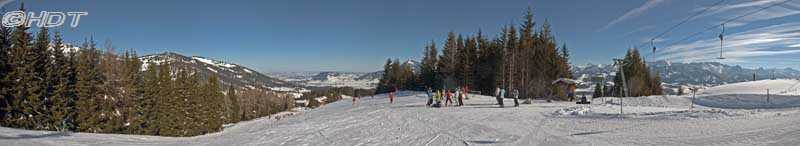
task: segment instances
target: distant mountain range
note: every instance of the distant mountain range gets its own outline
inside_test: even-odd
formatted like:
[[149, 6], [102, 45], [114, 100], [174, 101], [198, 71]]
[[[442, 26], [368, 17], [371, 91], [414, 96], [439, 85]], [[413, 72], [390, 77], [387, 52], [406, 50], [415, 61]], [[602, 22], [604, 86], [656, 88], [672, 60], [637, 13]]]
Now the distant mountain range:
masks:
[[[201, 75], [217, 74], [225, 85], [233, 85], [240, 88], [261, 89], [269, 89], [279, 91], [299, 92], [309, 87], [341, 87], [374, 88], [383, 75], [383, 71], [367, 72], [338, 72], [334, 71], [312, 72], [276, 72], [263, 74], [243, 66], [199, 56], [190, 57], [175, 53], [169, 52], [144, 56], [139, 58], [146, 64], [150, 62], [159, 63], [169, 61], [178, 66], [185, 66], [197, 69]], [[660, 75], [666, 87], [673, 87], [685, 85], [710, 86], [748, 81], [753, 80], [754, 73], [757, 80], [776, 78], [800, 78], [800, 71], [791, 68], [777, 69], [767, 69], [761, 68], [751, 69], [714, 62], [686, 63], [669, 63], [663, 61], [648, 63], [649, 68]], [[576, 79], [584, 82], [579, 88], [586, 90], [592, 87], [595, 83], [605, 81], [610, 82], [615, 74], [616, 69], [613, 65], [599, 64], [574, 65], [572, 71]], [[407, 60], [403, 64], [411, 64], [417, 73], [420, 68], [420, 63], [413, 60]]]
[[[269, 75], [292, 83], [313, 87], [350, 87], [367, 89], [376, 87], [380, 79], [383, 75], [385, 71], [368, 72], [335, 72], [331, 71], [315, 72], [277, 72], [269, 73]], [[419, 72], [421, 69], [421, 64], [417, 61], [410, 59], [402, 63], [411, 65], [415, 72]]]
[[[800, 71], [791, 68], [779, 69], [765, 69], [763, 68], [751, 69], [714, 62], [682, 63], [670, 63], [662, 61], [648, 63], [648, 67], [655, 73], [659, 73], [662, 79], [665, 84], [680, 85], [694, 85], [709, 86], [749, 81], [753, 80], [753, 75], [755, 74], [755, 80], [769, 79], [774, 78], [800, 78]], [[587, 83], [593, 83], [603, 79], [610, 81], [615, 74], [616, 69], [613, 65], [597, 64], [588, 64], [586, 65], [574, 66], [572, 70], [576, 78]]]
[[312, 87], [350, 87], [366, 89], [375, 87], [383, 73], [382, 71], [374, 72], [333, 72], [330, 71], [326, 72], [278, 72], [268, 73], [269, 75], [286, 81], [295, 84]]

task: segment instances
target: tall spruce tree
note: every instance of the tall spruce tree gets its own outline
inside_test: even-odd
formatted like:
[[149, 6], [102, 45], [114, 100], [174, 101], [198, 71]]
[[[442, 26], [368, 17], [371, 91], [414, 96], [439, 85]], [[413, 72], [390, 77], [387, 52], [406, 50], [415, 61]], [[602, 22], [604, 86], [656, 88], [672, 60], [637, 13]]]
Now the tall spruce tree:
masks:
[[592, 95], [593, 98], [596, 98], [603, 97], [604, 93], [602, 92], [604, 91], [603, 86], [601, 83], [596, 83], [595, 88], [594, 86], [594, 91]]
[[48, 62], [48, 70], [52, 93], [49, 98], [51, 99], [52, 107], [50, 111], [52, 115], [52, 125], [56, 127], [59, 131], [75, 130], [75, 106], [76, 98], [75, 89], [76, 77], [72, 52], [64, 52], [63, 48], [65, 47], [60, 32], [56, 31], [54, 36], [53, 43], [53, 47], [51, 52], [52, 61]]
[[626, 82], [629, 95], [634, 97], [643, 96], [662, 94], [661, 83], [660, 78], [657, 74], [652, 76], [649, 70], [641, 56], [636, 48], [630, 48], [624, 58], [625, 63], [622, 67], [626, 76], [626, 81], [622, 81], [619, 76], [615, 78], [615, 88], [618, 92], [622, 93], [622, 87], [620, 87], [622, 82]]
[[179, 97], [176, 93], [179, 93], [175, 87], [175, 81], [173, 81], [172, 76], [171, 66], [169, 62], [168, 62], [158, 65], [158, 85], [156, 89], [158, 94], [156, 102], [156, 120], [155, 124], [158, 128], [156, 132], [157, 135], [168, 136], [180, 136], [181, 132], [179, 125], [182, 121], [180, 120], [183, 115], [179, 113], [179, 108], [181, 107]]
[[458, 42], [455, 33], [451, 31], [449, 32], [443, 49], [443, 53], [440, 57], [437, 66], [442, 80], [443, 88], [453, 88], [455, 80], [455, 67], [457, 63], [457, 57], [456, 59], [458, 48]]
[[463, 78], [461, 84], [461, 86], [473, 86], [474, 78], [475, 78], [474, 73], [473, 67], [475, 63], [477, 50], [478, 45], [475, 38], [469, 37], [467, 37], [464, 43], [465, 46], [463, 48], [460, 52], [461, 58], [461, 62], [459, 67], [461, 71], [462, 77]]
[[421, 66], [421, 70], [420, 77], [425, 87], [438, 88], [439, 88], [438, 81], [436, 77], [437, 72], [438, 52], [436, 45], [434, 41], [431, 41], [425, 48], [424, 54]]
[[227, 93], [227, 97], [229, 102], [229, 109], [230, 109], [227, 117], [229, 117], [228, 119], [228, 123], [235, 123], [241, 121], [243, 116], [239, 100], [236, 91], [235, 87], [233, 85], [229, 85]]
[[101, 113], [100, 105], [102, 93], [101, 86], [103, 83], [104, 78], [98, 66], [100, 56], [92, 38], [84, 44], [85, 51], [80, 49], [76, 64], [76, 79], [75, 92], [78, 99], [76, 103], [76, 107], [77, 111], [76, 120], [78, 126], [78, 130], [84, 132], [103, 132], [105, 125], [101, 118], [103, 118], [105, 113]]
[[386, 63], [384, 64], [383, 71], [384, 72], [383, 75], [379, 81], [378, 85], [376, 88], [376, 94], [385, 93], [389, 92], [391, 87], [389, 86], [393, 83], [392, 78], [394, 77], [393, 74], [391, 67], [392, 63], [392, 60], [391, 59], [387, 59]]
[[124, 122], [123, 127], [127, 133], [143, 134], [144, 132], [143, 126], [145, 118], [142, 108], [146, 103], [143, 98], [144, 98], [144, 83], [143, 74], [141, 70], [142, 66], [142, 62], [138, 58], [138, 56], [135, 51], [126, 51], [121, 58], [122, 62], [119, 78], [121, 91], [120, 95], [120, 109], [122, 113], [122, 121]]
[[505, 66], [506, 80], [505, 84], [499, 88], [508, 88], [516, 84], [518, 80], [519, 74], [518, 75], [519, 66], [518, 68], [519, 63], [517, 59], [518, 54], [519, 40], [516, 29], [513, 25], [509, 25], [507, 29], [506, 40], [504, 48], [504, 53], [503, 57]]
[[[8, 89], [8, 93], [7, 97], [10, 102], [6, 108], [7, 112], [6, 122], [9, 126], [23, 128], [32, 129], [37, 126], [33, 117], [36, 112], [39, 112], [38, 108], [43, 105], [40, 100], [43, 95], [41, 72], [37, 72], [37, 67], [43, 64], [43, 60], [39, 60], [44, 56], [42, 52], [37, 52], [31, 49], [31, 39], [30, 35], [27, 31], [28, 27], [21, 25], [15, 28], [12, 34], [12, 46], [9, 55], [9, 62], [11, 70], [7, 77], [7, 81], [11, 82], [12, 87]], [[21, 6], [20, 11], [25, 11], [24, 6]], [[31, 95], [32, 93], [37, 95]]]
[[224, 107], [223, 105], [225, 96], [221, 91], [218, 77], [215, 75], [210, 75], [206, 82], [201, 88], [204, 94], [205, 99], [203, 104], [207, 107], [203, 108], [210, 112], [209, 113], [207, 122], [204, 127], [208, 130], [206, 133], [215, 132], [221, 130], [222, 126], [225, 122], [223, 119], [224, 115], [224, 111], [219, 109], [223, 109]]
[[0, 126], [6, 126], [6, 118], [7, 108], [9, 104], [11, 97], [9, 97], [8, 93], [13, 86], [11, 81], [9, 81], [10, 77], [9, 75], [11, 67], [9, 60], [10, 60], [9, 55], [10, 51], [11, 33], [11, 29], [7, 27], [0, 27]]
[[141, 114], [141, 119], [140, 123], [133, 123], [132, 125], [141, 127], [141, 134], [153, 135], [157, 135], [160, 127], [159, 110], [160, 106], [158, 106], [162, 95], [162, 86], [159, 74], [160, 65], [150, 62], [147, 66], [143, 76], [144, 82], [143, 92], [143, 96], [138, 102], [140, 106], [137, 107]]

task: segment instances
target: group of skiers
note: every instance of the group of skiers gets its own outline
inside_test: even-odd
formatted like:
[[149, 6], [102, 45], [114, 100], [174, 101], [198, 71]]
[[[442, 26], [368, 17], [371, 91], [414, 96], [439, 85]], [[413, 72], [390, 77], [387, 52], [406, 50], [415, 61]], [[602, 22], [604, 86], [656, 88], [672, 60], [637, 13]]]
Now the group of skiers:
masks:
[[[495, 91], [495, 96], [499, 106], [502, 108], [504, 105], [503, 101], [506, 96], [506, 89], [497, 87]], [[513, 98], [514, 102], [514, 106], [517, 107], [519, 106], [519, 101], [518, 103], [519, 95], [519, 91], [516, 89], [514, 89], [512, 93], [511, 91], [511, 98]]]
[[[431, 107], [464, 106], [464, 99], [468, 99], [469, 87], [460, 87], [453, 89], [440, 89], [434, 91], [431, 87], [427, 87], [426, 93], [428, 98], [426, 106]], [[501, 108], [505, 106], [503, 102], [506, 97], [507, 93], [506, 89], [497, 87], [495, 91], [495, 96], [497, 103]], [[519, 90], [515, 89], [510, 93], [510, 97], [514, 100], [514, 107], [519, 107]], [[392, 88], [388, 95], [389, 101], [391, 105], [396, 97], [397, 88]], [[359, 97], [355, 96], [353, 99], [353, 105], [355, 105]]]
[[453, 106], [464, 106], [464, 99], [468, 99], [469, 87], [460, 87], [453, 89], [442, 89], [434, 91], [432, 88], [428, 87], [426, 92], [428, 99], [426, 106], [432, 107]]

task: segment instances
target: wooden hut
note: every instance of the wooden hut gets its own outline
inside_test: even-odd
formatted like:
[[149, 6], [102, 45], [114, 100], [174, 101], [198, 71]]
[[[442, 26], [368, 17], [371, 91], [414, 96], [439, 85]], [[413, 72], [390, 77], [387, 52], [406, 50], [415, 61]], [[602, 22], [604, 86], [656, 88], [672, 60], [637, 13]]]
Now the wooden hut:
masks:
[[576, 80], [565, 78], [560, 78], [552, 82], [553, 85], [557, 85], [555, 86], [561, 90], [557, 90], [561, 93], [556, 93], [555, 96], [557, 96], [559, 99], [572, 101], [574, 100], [576, 96], [575, 95], [577, 87], [581, 82]]

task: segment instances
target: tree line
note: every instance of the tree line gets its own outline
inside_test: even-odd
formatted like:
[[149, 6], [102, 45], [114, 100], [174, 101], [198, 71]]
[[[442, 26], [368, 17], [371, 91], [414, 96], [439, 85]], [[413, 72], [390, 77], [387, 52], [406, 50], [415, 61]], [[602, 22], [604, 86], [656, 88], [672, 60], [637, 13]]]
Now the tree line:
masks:
[[224, 123], [231, 123], [260, 117], [290, 109], [293, 105], [291, 98], [262, 90], [243, 90], [242, 95], [237, 97], [235, 88], [230, 87], [227, 96], [215, 74], [201, 75], [193, 68], [168, 62], [143, 64], [134, 51], [126, 51], [122, 54], [116, 54], [111, 43], [107, 42], [105, 51], [98, 50], [93, 39], [88, 40], [77, 50], [64, 50], [73, 47], [64, 43], [59, 32], [55, 32], [51, 40], [49, 28], [41, 28], [34, 38], [25, 25], [12, 28], [0, 27], [0, 125], [7, 127], [40, 130], [74, 131], [79, 132], [133, 134], [171, 136], [191, 136], [220, 131]]
[[229, 86], [227, 93], [227, 97], [224, 102], [229, 106], [225, 107], [228, 112], [223, 116], [227, 119], [226, 123], [234, 123], [263, 117], [289, 110], [295, 107], [294, 102], [294, 98], [280, 93], [257, 88], [242, 88], [237, 90], [235, 86]]
[[485, 94], [493, 94], [496, 87], [510, 90], [519, 90], [521, 98], [548, 97], [565, 97], [558, 87], [550, 83], [559, 78], [572, 78], [569, 60], [569, 50], [565, 44], [558, 46], [549, 24], [546, 22], [537, 28], [530, 7], [523, 17], [523, 22], [519, 25], [519, 29], [513, 25], [508, 25], [502, 28], [500, 33], [493, 38], [488, 38], [479, 30], [477, 34], [464, 36], [458, 35], [454, 32], [449, 32], [442, 46], [441, 53], [435, 41], [431, 41], [425, 48], [419, 72], [414, 72], [410, 65], [402, 64], [397, 61], [388, 60], [384, 68], [384, 75], [379, 82], [376, 92], [381, 93], [388, 91], [393, 88], [408, 90], [419, 90], [428, 87], [439, 89], [452, 89], [458, 87], [467, 87], [474, 91], [480, 91]]
[[[624, 58], [622, 58], [613, 79], [613, 85], [606, 85], [602, 83], [596, 83], [593, 94], [593, 97], [625, 97], [626, 88], [627, 86], [627, 97], [634, 97], [656, 95], [663, 95], [663, 88], [661, 85], [661, 79], [659, 73], [654, 71], [652, 73], [647, 66], [645, 61], [636, 48], [630, 48], [627, 52]], [[682, 94], [682, 89], [679, 89], [680, 94]], [[625, 76], [623, 81], [623, 72]]]

